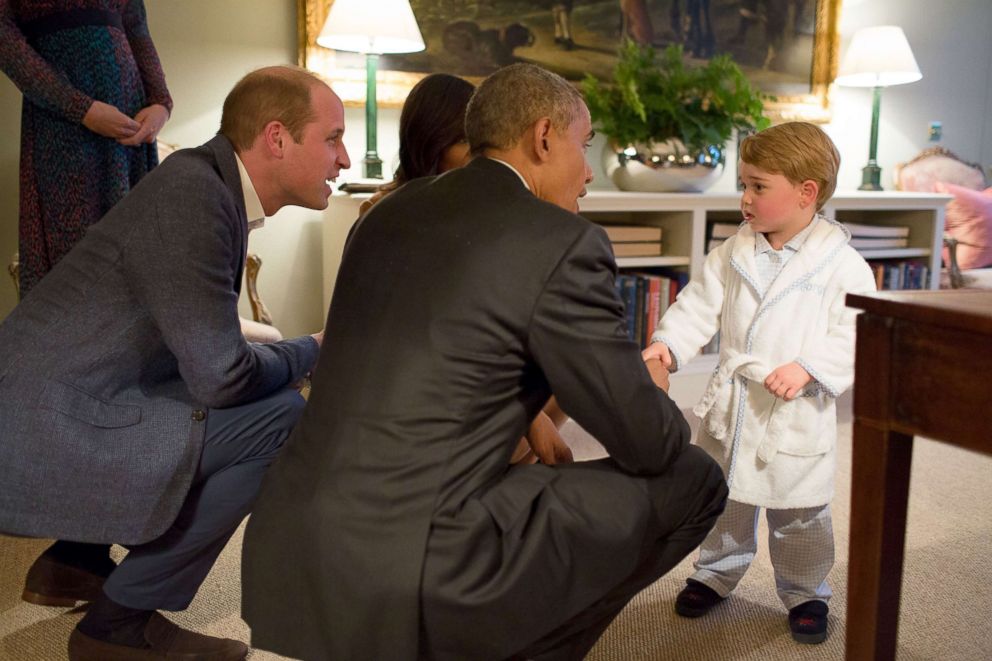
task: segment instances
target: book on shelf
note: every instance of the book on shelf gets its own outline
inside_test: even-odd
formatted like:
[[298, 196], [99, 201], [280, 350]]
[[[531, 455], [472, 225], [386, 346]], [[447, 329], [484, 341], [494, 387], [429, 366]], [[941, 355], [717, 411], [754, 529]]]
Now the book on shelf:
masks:
[[908, 226], [895, 226], [873, 225], [845, 222], [843, 224], [851, 233], [853, 237], [903, 237], [908, 238], [910, 229]]
[[674, 301], [681, 288], [688, 281], [688, 273], [673, 272], [671, 277], [655, 272], [627, 272], [619, 273], [616, 279], [616, 289], [624, 306], [626, 335], [643, 347], [647, 345], [660, 319]]
[[659, 242], [662, 238], [662, 228], [653, 226], [643, 225], [631, 225], [605, 224], [605, 223], [600, 226], [606, 231], [607, 235], [611, 242]]
[[735, 235], [738, 231], [740, 227], [740, 223], [726, 222], [717, 221], [710, 224], [710, 237], [713, 239], [725, 239]]
[[920, 290], [929, 288], [930, 272], [928, 265], [918, 261], [872, 261], [868, 263], [876, 277], [876, 286], [878, 290]]
[[659, 241], [641, 241], [637, 242], [613, 242], [612, 244], [615, 257], [649, 257], [662, 255], [662, 243]]
[[854, 236], [850, 240], [850, 246], [857, 249], [904, 248], [908, 246], [908, 237], [869, 237]]

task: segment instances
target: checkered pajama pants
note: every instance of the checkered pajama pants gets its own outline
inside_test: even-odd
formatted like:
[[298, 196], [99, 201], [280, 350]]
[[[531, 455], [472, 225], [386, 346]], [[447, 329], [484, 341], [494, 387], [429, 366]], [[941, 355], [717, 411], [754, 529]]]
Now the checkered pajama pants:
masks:
[[[783, 604], [789, 609], [810, 600], [828, 601], [832, 593], [825, 580], [834, 562], [834, 544], [829, 504], [820, 507], [793, 509], [765, 509], [769, 532], [769, 550], [775, 575], [777, 592]], [[696, 571], [690, 579], [703, 583], [725, 598], [734, 589], [749, 567], [757, 551], [756, 537], [760, 507], [728, 500], [725, 510], [701, 545], [698, 559], [694, 564]]]

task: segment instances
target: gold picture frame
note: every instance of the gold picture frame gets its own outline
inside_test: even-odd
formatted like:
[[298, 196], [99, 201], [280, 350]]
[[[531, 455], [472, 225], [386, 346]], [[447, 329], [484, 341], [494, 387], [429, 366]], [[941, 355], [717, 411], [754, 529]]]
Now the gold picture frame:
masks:
[[[797, 120], [824, 122], [830, 121], [830, 90], [837, 73], [840, 41], [838, 28], [842, 0], [813, 0], [815, 4], [815, 15], [809, 89], [807, 93], [787, 94], [775, 92], [777, 100], [766, 105], [766, 112], [774, 122]], [[297, 0], [298, 18], [298, 64], [319, 74], [329, 81], [348, 107], [362, 107], [365, 99], [365, 70], [360, 56], [335, 52], [316, 45], [316, 40], [334, 0]], [[380, 63], [377, 81], [377, 98], [379, 107], [400, 107], [411, 87], [429, 72], [394, 71]], [[476, 84], [481, 80], [482, 76], [464, 76]]]

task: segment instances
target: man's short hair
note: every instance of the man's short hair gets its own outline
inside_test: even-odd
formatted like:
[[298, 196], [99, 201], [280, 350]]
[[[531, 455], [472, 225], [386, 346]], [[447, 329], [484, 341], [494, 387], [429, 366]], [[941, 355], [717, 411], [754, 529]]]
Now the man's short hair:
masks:
[[293, 139], [298, 143], [302, 140], [303, 128], [315, 118], [311, 102], [311, 90], [316, 85], [327, 85], [318, 76], [302, 68], [287, 65], [266, 67], [249, 73], [238, 82], [227, 96], [223, 105], [220, 133], [229, 139], [238, 152], [250, 149], [267, 124], [272, 121], [279, 121], [286, 127]]
[[795, 185], [810, 179], [818, 183], [817, 212], [834, 193], [840, 161], [840, 155], [834, 143], [825, 132], [816, 125], [806, 122], [787, 122], [764, 130], [743, 140], [740, 147], [739, 160], [773, 174], [781, 174]]
[[548, 116], [554, 129], [563, 133], [579, 116], [579, 109], [584, 101], [577, 89], [560, 76], [535, 65], [520, 63], [499, 69], [484, 80], [474, 93], [466, 111], [466, 134], [473, 156], [491, 148], [503, 150], [511, 148], [537, 120]]

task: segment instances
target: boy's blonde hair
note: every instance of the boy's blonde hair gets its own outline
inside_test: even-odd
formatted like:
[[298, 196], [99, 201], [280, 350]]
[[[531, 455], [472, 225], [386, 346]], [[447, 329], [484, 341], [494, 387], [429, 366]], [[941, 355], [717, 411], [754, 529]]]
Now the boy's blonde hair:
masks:
[[740, 161], [774, 174], [781, 174], [795, 185], [810, 179], [819, 185], [816, 210], [819, 211], [835, 191], [837, 175], [840, 163], [840, 155], [833, 142], [821, 128], [808, 122], [787, 122], [764, 130], [743, 140], [739, 152]]

